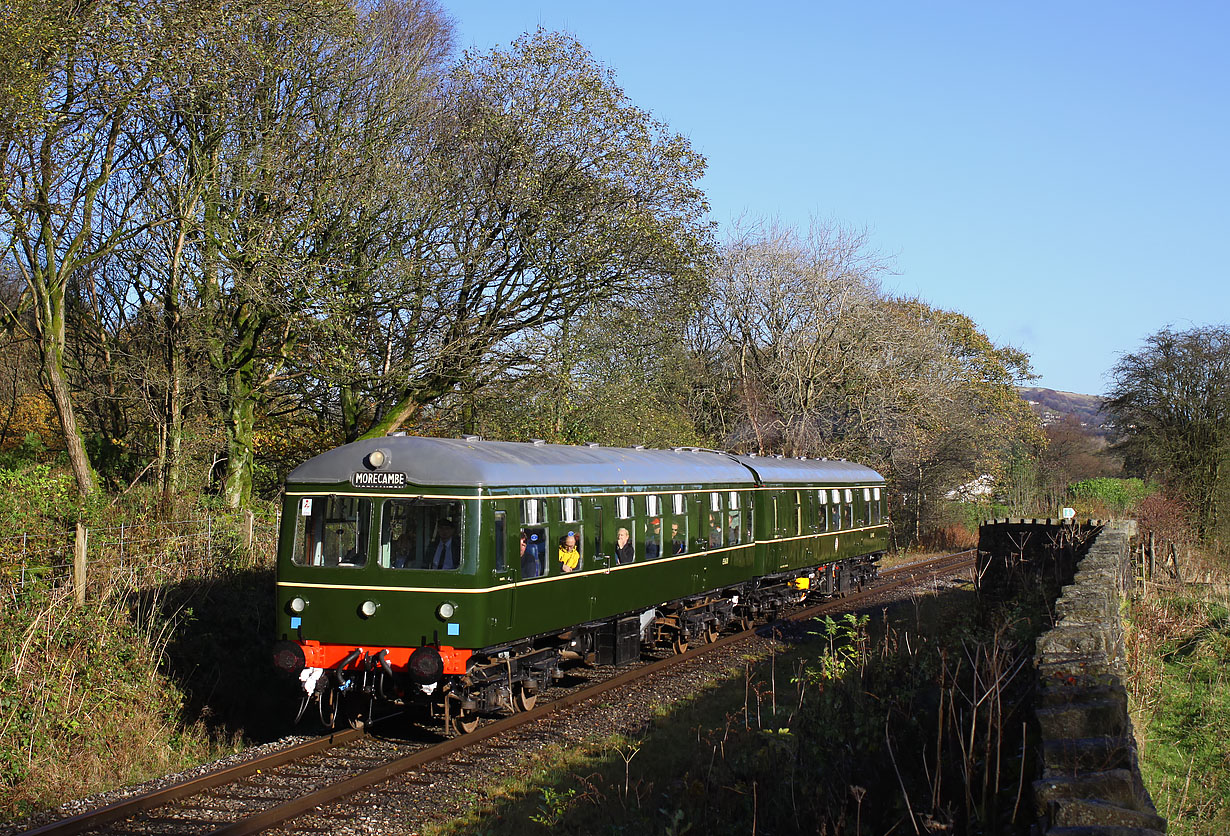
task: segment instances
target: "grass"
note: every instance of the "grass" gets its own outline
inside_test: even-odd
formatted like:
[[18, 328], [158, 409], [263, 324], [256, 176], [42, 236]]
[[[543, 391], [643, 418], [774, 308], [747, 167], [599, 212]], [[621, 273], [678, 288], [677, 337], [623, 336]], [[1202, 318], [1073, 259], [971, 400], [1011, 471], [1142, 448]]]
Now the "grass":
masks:
[[[455, 820], [423, 829], [425, 836], [524, 834], [739, 833], [823, 832], [833, 834], [913, 832], [910, 824], [971, 830], [983, 822], [1011, 822], [1024, 802], [1019, 797], [1020, 724], [1010, 691], [1028, 683], [1016, 663], [1032, 654], [1031, 629], [1014, 614], [989, 614], [977, 619], [971, 592], [942, 600], [930, 595], [886, 612], [886, 619], [849, 618], [812, 622], [809, 633], [777, 645], [735, 671], [719, 672], [709, 687], [684, 703], [660, 706], [655, 721], [644, 730], [539, 750], [478, 787], [459, 807], [467, 808]], [[983, 686], [998, 681], [1003, 687], [992, 690]]]
[[1230, 689], [1228, 685], [1230, 665], [1230, 597], [1227, 593], [1225, 568], [1205, 563], [1199, 574], [1214, 581], [1206, 584], [1152, 588], [1150, 595], [1135, 602], [1130, 612], [1129, 660], [1132, 671], [1129, 686], [1144, 778], [1159, 813], [1169, 820], [1171, 835], [1189, 836], [1230, 833]]

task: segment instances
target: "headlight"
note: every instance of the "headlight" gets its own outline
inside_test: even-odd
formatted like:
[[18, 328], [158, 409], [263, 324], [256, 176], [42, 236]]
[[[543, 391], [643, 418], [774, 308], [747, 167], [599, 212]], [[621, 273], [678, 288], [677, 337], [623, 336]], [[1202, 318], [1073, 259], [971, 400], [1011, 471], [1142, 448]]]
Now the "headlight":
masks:
[[289, 603], [290, 610], [295, 613], [301, 613], [305, 610], [307, 603], [302, 597], [294, 597]]
[[385, 464], [386, 458], [385, 454], [383, 450], [378, 449], [368, 453], [367, 460], [371, 467], [379, 469]]
[[456, 608], [454, 604], [446, 601], [439, 605], [436, 611], [437, 616], [442, 620], [447, 620], [454, 615]]
[[375, 602], [368, 600], [363, 602], [360, 608], [360, 611], [363, 616], [369, 618], [375, 615], [378, 606]]

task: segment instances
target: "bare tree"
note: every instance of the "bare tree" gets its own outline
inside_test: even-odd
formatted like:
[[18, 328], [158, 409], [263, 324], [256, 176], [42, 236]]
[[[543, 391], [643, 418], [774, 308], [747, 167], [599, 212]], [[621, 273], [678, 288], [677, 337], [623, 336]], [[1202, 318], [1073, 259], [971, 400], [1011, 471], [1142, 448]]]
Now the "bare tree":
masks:
[[[83, 441], [65, 369], [67, 288], [71, 279], [86, 280], [84, 272], [128, 241], [151, 220], [143, 215], [139, 192], [128, 191], [103, 212], [100, 205], [109, 186], [147, 164], [146, 145], [135, 138], [134, 102], [149, 88], [150, 33], [161, 31], [157, 21], [148, 20], [142, 9], [106, 2], [56, 5], [56, 20], [41, 18], [32, 25], [40, 35], [30, 52], [36, 62], [21, 108], [10, 108], [4, 134], [5, 190], [0, 194], [4, 255], [26, 285], [17, 311], [6, 309], [11, 321], [25, 323], [39, 351], [42, 378], [57, 411], [80, 495], [92, 494], [98, 487]], [[30, 311], [28, 320], [17, 316], [18, 311]], [[37, 16], [43, 10], [28, 6]]]
[[1224, 326], [1206, 326], [1179, 332], [1165, 329], [1149, 337], [1140, 351], [1123, 355], [1113, 370], [1114, 381], [1107, 404], [1118, 432], [1118, 447], [1126, 457], [1126, 466], [1133, 471], [1159, 478], [1172, 489], [1172, 493], [1193, 512], [1198, 533], [1203, 537], [1223, 535], [1230, 469], [1230, 333]]
[[518, 40], [510, 49], [464, 58], [451, 73], [440, 113], [425, 136], [429, 143], [408, 214], [416, 225], [399, 250], [402, 258], [374, 278], [369, 292], [355, 299], [376, 313], [356, 339], [341, 331], [330, 356], [362, 391], [363, 403], [349, 420], [365, 415], [368, 434], [380, 434], [415, 418], [424, 407], [461, 388], [472, 391], [529, 356], [525, 342], [544, 326], [576, 320], [588, 306], [608, 300], [641, 298], [647, 289], [678, 288], [693, 279], [710, 245], [704, 198], [696, 183], [705, 165], [688, 143], [630, 103], [607, 72], [572, 38], [541, 31]]

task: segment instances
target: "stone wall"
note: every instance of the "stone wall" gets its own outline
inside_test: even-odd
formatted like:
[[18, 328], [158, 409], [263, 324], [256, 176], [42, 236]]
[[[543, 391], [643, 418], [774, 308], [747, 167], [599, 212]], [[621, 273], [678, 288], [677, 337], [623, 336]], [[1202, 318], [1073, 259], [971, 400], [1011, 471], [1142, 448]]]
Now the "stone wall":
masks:
[[1041, 778], [1033, 783], [1039, 833], [1072, 836], [1141, 836], [1166, 832], [1167, 822], [1158, 816], [1140, 776], [1135, 745], [1122, 678], [1124, 673], [1124, 632], [1121, 608], [1131, 588], [1130, 540], [1132, 523], [1113, 523], [1103, 528], [1077, 565], [1072, 583], [1064, 587], [1055, 607], [1056, 625], [1038, 639], [1035, 659], [1039, 680], [1036, 714], [1041, 734]]

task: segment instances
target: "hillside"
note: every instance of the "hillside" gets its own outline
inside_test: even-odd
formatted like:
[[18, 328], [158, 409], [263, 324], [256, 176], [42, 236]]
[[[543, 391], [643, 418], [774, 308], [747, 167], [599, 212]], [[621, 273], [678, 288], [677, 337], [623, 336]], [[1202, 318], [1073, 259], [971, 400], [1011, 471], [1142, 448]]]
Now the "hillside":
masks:
[[1062, 419], [1066, 415], [1076, 415], [1084, 426], [1095, 433], [1103, 434], [1107, 431], [1109, 418], [1102, 410], [1103, 399], [1098, 396], [1058, 391], [1046, 388], [1030, 387], [1017, 387], [1021, 397], [1030, 403], [1042, 418], [1045, 425]]

